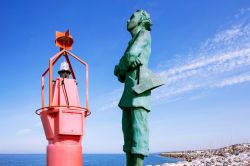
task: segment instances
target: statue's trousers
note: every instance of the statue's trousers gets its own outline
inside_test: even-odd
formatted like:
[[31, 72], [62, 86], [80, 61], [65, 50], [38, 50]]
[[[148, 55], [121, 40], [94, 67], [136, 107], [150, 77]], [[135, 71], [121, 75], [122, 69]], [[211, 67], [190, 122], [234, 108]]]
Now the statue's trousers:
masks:
[[149, 139], [148, 118], [148, 110], [145, 109], [140, 107], [134, 107], [130, 108], [123, 108], [122, 123], [122, 128], [124, 136], [124, 140], [123, 151], [127, 153], [138, 154], [145, 155], [143, 156], [148, 156], [149, 152]]

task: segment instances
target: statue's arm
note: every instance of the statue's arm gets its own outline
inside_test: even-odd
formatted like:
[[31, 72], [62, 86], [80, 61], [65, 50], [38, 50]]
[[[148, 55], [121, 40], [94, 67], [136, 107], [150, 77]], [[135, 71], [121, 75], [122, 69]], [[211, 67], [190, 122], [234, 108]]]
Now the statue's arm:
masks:
[[121, 69], [119, 65], [116, 65], [114, 69], [114, 75], [118, 77], [118, 80], [122, 83], [126, 82], [125, 81], [125, 72], [122, 70]]
[[123, 83], [125, 82], [125, 79], [126, 73], [128, 69], [128, 64], [126, 60], [126, 56], [124, 55], [123, 55], [120, 60], [118, 65], [116, 65], [114, 71], [114, 75], [115, 75], [117, 76], [119, 81]]
[[142, 30], [137, 37], [132, 45], [128, 51], [127, 55], [128, 63], [129, 67], [134, 68], [143, 64], [144, 63], [143, 61], [144, 57], [141, 57], [141, 54], [145, 48], [149, 45], [150, 37], [150, 32], [146, 30]]
[[126, 50], [124, 55], [121, 58], [118, 65], [115, 66], [114, 73], [118, 78], [119, 81], [123, 83], [125, 82], [125, 80], [126, 72], [130, 70], [130, 69], [134, 69], [141, 65], [145, 63], [144, 60], [145, 58], [141, 56], [141, 54], [145, 48], [146, 46], [147, 48], [150, 44], [150, 32], [146, 30], [141, 30], [132, 44], [131, 42], [131, 45], [129, 45], [127, 50]]
[[116, 64], [114, 71], [114, 75], [116, 75], [117, 76], [119, 81], [123, 83], [125, 82], [125, 79], [126, 73], [129, 69], [129, 64], [127, 58], [127, 49], [124, 54], [121, 58], [118, 64], [117, 66]]

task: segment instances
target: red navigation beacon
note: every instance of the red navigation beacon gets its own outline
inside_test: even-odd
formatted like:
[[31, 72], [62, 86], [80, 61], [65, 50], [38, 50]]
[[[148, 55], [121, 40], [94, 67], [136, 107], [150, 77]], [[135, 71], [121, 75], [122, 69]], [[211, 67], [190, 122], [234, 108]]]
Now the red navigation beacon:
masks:
[[[88, 64], [68, 50], [72, 50], [73, 39], [68, 30], [65, 33], [61, 32], [56, 32], [56, 41], [55, 39], [56, 46], [60, 48], [60, 52], [51, 57], [49, 61], [49, 66], [46, 71], [42, 75], [42, 108], [35, 111], [40, 116], [44, 129], [46, 137], [48, 141], [47, 150], [47, 166], [82, 166], [82, 139], [84, 132], [84, 126], [86, 117], [90, 114], [88, 106]], [[72, 66], [69, 59], [69, 56], [73, 57], [85, 66], [86, 75], [86, 103], [85, 107], [81, 107], [80, 100], [78, 94], [76, 79]], [[73, 78], [65, 77], [60, 73], [60, 77], [53, 81], [53, 71], [52, 67], [61, 57], [65, 57], [65, 61], [62, 68], [59, 72], [64, 71], [69, 74], [71, 74]], [[44, 86], [44, 78], [48, 72], [49, 74], [49, 102], [48, 106], [45, 106]]]

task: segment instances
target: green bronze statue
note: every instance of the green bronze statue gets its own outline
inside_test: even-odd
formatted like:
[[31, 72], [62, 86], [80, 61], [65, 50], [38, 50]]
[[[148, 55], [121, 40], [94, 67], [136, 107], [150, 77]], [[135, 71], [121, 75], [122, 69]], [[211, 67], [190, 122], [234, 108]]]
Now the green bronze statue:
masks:
[[130, 18], [127, 23], [127, 30], [131, 33], [132, 39], [129, 41], [128, 46], [124, 54], [121, 58], [118, 65], [115, 66], [114, 73], [118, 78], [120, 82], [125, 84], [123, 93], [118, 106], [122, 109], [122, 129], [124, 137], [124, 141], [123, 150], [126, 154], [127, 161], [126, 166], [142, 166], [143, 164], [144, 157], [149, 155], [149, 141], [148, 118], [148, 114], [151, 109], [151, 90], [164, 84], [164, 81], [154, 75], [148, 68], [148, 63], [151, 51], [151, 37], [150, 32], [152, 23], [149, 15], [146, 11], [142, 10], [137, 10]]

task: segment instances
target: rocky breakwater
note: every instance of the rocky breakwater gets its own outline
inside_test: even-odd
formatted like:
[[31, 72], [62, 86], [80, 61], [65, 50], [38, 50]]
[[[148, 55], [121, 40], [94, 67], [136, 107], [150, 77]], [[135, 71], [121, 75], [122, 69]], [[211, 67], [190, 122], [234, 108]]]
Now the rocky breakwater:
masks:
[[185, 161], [181, 161], [177, 163], [167, 163], [162, 165], [165, 166], [232, 166], [250, 166], [250, 144], [236, 144], [234, 145], [233, 145], [217, 149], [201, 150], [184, 151], [178, 152], [173, 152], [161, 153], [161, 156], [165, 156], [167, 157], [183, 159]]

